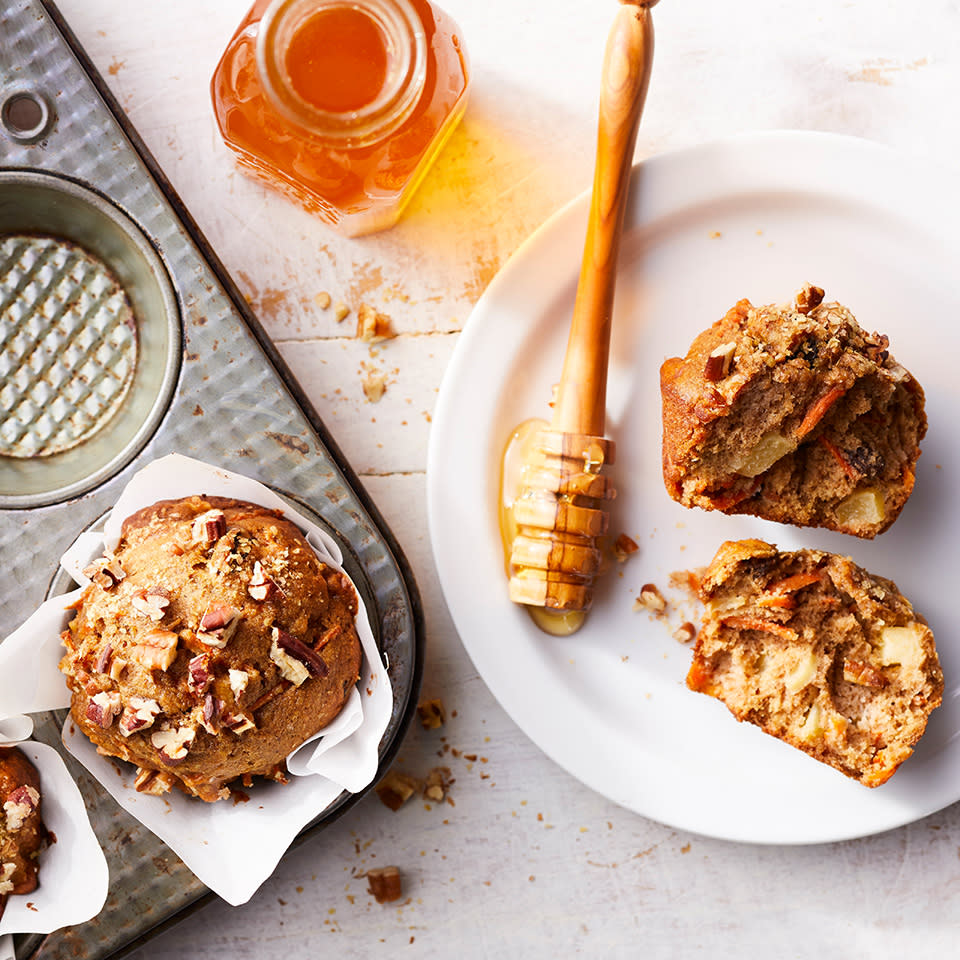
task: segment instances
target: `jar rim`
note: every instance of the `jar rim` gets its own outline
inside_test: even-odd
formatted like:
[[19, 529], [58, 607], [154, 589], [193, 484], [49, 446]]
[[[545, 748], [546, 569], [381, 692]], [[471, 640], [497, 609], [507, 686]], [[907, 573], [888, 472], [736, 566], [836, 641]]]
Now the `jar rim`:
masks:
[[[291, 121], [317, 136], [351, 147], [363, 146], [387, 138], [408, 119], [418, 101], [426, 80], [426, 32], [422, 21], [410, 0], [272, 0], [260, 21], [256, 46], [256, 59], [262, 85], [274, 105]], [[381, 90], [373, 100], [355, 109], [340, 111], [322, 110], [303, 98], [292, 86], [283, 56], [292, 36], [305, 21], [317, 13], [338, 8], [352, 9], [366, 14], [381, 31], [387, 54], [387, 74]]]

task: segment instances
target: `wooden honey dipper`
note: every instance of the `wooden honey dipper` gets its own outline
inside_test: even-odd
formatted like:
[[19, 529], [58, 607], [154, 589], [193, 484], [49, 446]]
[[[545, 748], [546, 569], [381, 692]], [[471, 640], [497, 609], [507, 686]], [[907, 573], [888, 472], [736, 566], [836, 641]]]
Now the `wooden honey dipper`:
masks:
[[525, 434], [521, 426], [514, 438], [523, 445], [518, 494], [507, 509], [507, 460], [504, 467], [504, 508], [511, 514], [508, 563], [510, 600], [529, 606], [536, 622], [550, 633], [570, 633], [582, 624], [583, 614], [566, 621], [563, 629], [554, 629], [538, 608], [564, 615], [588, 610], [592, 602], [594, 581], [602, 556], [595, 540], [607, 531], [609, 518], [603, 504], [616, 494], [602, 468], [614, 462], [615, 443], [604, 437], [607, 369], [617, 262], [636, 136], [650, 78], [653, 50], [653, 26], [649, 10], [658, 0], [622, 0], [606, 44], [602, 73], [595, 172], [584, 252], [563, 367], [548, 428]]

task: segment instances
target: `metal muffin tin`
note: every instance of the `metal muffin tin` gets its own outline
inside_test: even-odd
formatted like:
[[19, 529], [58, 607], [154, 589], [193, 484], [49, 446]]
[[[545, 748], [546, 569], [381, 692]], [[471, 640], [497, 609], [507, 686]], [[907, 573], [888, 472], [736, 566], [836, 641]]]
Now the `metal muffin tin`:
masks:
[[3, 344], [0, 351], [0, 507], [34, 506], [63, 500], [97, 486], [130, 460], [156, 431], [170, 401], [179, 370], [181, 349], [180, 317], [171, 281], [157, 252], [137, 225], [110, 201], [82, 185], [50, 174], [26, 170], [0, 170], [0, 312], [3, 318]]
[[[174, 451], [248, 475], [267, 484], [330, 531], [343, 548], [346, 566], [363, 597], [394, 688], [393, 713], [380, 745], [380, 774], [389, 766], [415, 709], [423, 660], [423, 616], [416, 584], [399, 546], [309, 402], [54, 6], [46, 0], [0, 0], [0, 331], [0, 542], [6, 574], [0, 581], [0, 637], [10, 634], [44, 599], [73, 586], [58, 568], [59, 556], [78, 534], [100, 522], [133, 472], [151, 460]], [[102, 958], [124, 953], [213, 896], [167, 847], [115, 803], [61, 747], [62, 713], [37, 716], [35, 736], [59, 749], [78, 783], [110, 866], [111, 884], [105, 908], [93, 921], [48, 935], [16, 937], [18, 957]], [[342, 794], [299, 836], [301, 843], [345, 811], [361, 795]], [[123, 317], [112, 281], [126, 293], [136, 324]], [[124, 386], [124, 364], [135, 370]]]

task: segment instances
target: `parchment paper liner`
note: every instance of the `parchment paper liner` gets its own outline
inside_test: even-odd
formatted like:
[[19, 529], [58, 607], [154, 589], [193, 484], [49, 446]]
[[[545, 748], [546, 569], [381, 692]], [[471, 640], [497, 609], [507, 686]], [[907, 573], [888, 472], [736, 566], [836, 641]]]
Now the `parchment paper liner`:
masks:
[[[67, 718], [62, 737], [68, 749], [122, 806], [174, 850], [201, 881], [233, 906], [246, 902], [270, 874], [297, 833], [345, 790], [358, 793], [372, 781], [379, 763], [378, 746], [392, 712], [392, 692], [361, 597], [356, 623], [363, 650], [360, 680], [338, 718], [289, 756], [290, 784], [259, 783], [248, 791], [250, 802], [234, 804], [229, 800], [208, 804], [175, 791], [160, 797], [138, 794], [133, 788], [134, 766], [99, 756], [90, 741]], [[83, 533], [61, 558], [61, 566], [83, 587], [88, 583], [81, 571], [94, 558], [117, 545], [122, 521], [137, 510], [161, 500], [200, 494], [229, 497], [279, 509], [306, 534], [308, 541], [323, 561], [342, 571], [342, 554], [332, 538], [260, 482], [174, 453], [149, 464], [131, 478], [104, 524], [104, 531]], [[79, 596], [80, 590], [47, 601], [0, 646], [0, 717], [69, 707], [69, 692], [57, 666], [63, 650], [58, 636], [69, 620], [64, 608]]]
[[17, 746], [37, 769], [40, 779], [41, 811], [44, 822], [55, 839], [40, 855], [39, 885], [35, 891], [26, 895], [9, 896], [0, 925], [0, 959], [6, 950], [13, 956], [12, 940], [4, 939], [7, 934], [47, 934], [65, 926], [84, 922], [99, 914], [108, 893], [108, 867], [102, 850], [90, 824], [83, 799], [60, 754], [48, 745], [28, 740], [33, 728], [32, 720], [24, 716], [13, 716], [0, 720], [0, 746]]

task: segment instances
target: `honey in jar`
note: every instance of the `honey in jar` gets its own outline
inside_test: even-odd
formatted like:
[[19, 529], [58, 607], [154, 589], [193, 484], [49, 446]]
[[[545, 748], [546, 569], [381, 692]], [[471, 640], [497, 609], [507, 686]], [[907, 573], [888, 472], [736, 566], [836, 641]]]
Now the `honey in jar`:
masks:
[[426, 0], [257, 0], [232, 38], [215, 71], [211, 85], [214, 110], [222, 136], [244, 170], [278, 189], [343, 233], [354, 236], [393, 226], [464, 112], [469, 80], [467, 58], [454, 20]]

